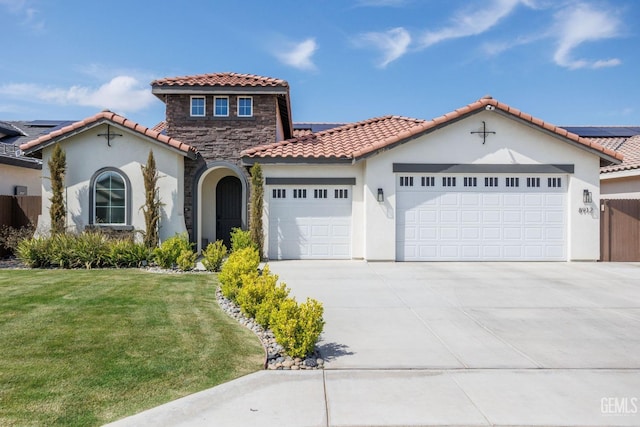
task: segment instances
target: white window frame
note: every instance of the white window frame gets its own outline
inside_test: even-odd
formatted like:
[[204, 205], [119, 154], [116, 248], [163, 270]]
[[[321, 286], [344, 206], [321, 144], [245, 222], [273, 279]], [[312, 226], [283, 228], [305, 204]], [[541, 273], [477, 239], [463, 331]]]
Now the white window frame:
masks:
[[[254, 111], [253, 102], [253, 97], [251, 96], [238, 96], [237, 99], [237, 117], [253, 117], [253, 109]], [[240, 100], [243, 99], [248, 99], [250, 100], [251, 110], [251, 114], [247, 115], [244, 115], [240, 114]]]
[[[119, 226], [128, 224], [128, 193], [127, 181], [123, 175], [119, 172], [112, 170], [105, 170], [96, 176], [93, 185], [93, 207], [92, 205], [93, 213], [93, 220], [94, 224], [99, 225], [115, 225]], [[124, 205], [124, 218], [123, 222], [119, 223], [115, 223], [111, 222], [110, 223], [98, 222], [97, 217], [97, 203], [97, 185], [100, 180], [102, 176], [106, 175], [109, 174], [115, 175], [122, 181], [124, 189], [123, 203]], [[108, 208], [113, 208], [111, 202]]]
[[[213, 106], [213, 113], [214, 117], [229, 117], [230, 105], [229, 97], [227, 96], [216, 96], [214, 97]], [[226, 99], [226, 109], [227, 113], [223, 115], [224, 114], [217, 114], [216, 109], [217, 111], [217, 102], [215, 102], [219, 99]]]
[[[190, 99], [190, 116], [193, 117], [205, 117], [206, 115], [206, 97], [204, 96], [191, 96]], [[203, 101], [203, 113], [201, 114], [194, 114], [194, 108], [193, 101], [196, 99], [202, 99]]]

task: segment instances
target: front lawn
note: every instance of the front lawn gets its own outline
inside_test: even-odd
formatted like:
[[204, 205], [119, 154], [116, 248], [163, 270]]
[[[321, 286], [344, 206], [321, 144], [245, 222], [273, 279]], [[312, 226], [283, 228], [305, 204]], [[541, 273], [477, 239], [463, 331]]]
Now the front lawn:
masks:
[[216, 278], [211, 274], [157, 274], [136, 270], [0, 270], [0, 425], [101, 425], [261, 369], [265, 354], [257, 338], [223, 313], [215, 301]]

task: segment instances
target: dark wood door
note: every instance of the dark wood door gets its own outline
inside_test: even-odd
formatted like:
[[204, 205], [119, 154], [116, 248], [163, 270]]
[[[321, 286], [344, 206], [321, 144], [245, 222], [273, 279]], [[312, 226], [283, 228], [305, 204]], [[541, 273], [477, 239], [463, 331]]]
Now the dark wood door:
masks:
[[233, 176], [228, 176], [221, 179], [218, 183], [216, 189], [216, 239], [222, 239], [226, 246], [230, 247], [230, 234], [233, 227], [241, 227], [242, 223], [241, 215], [242, 211], [242, 186], [240, 180]]

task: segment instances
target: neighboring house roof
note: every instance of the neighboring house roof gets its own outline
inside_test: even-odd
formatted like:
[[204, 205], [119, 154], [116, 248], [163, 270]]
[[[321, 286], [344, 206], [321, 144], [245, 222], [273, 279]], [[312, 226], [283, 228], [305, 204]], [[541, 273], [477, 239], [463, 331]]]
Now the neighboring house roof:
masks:
[[628, 170], [638, 169], [640, 173], [640, 134], [625, 139], [622, 143], [616, 141], [616, 148], [613, 148], [624, 156], [624, 160], [621, 164], [602, 167], [600, 171], [603, 174]]
[[395, 116], [389, 116], [373, 119], [271, 144], [262, 145], [243, 151], [241, 155], [250, 163], [258, 159], [275, 161], [280, 160], [312, 159], [325, 160], [357, 160], [406, 142], [471, 115], [489, 109], [525, 121], [539, 128], [600, 156], [602, 166], [620, 163], [623, 158], [621, 154], [564, 129], [527, 114], [487, 96], [452, 112], [428, 121]]
[[66, 120], [36, 120], [32, 121], [0, 121], [0, 163], [21, 167], [36, 169], [42, 169], [42, 162], [38, 159], [24, 156], [19, 146], [28, 141], [41, 136], [66, 125], [72, 123], [72, 121]]
[[158, 79], [151, 83], [152, 87], [173, 86], [186, 86], [195, 87], [193, 86], [208, 87], [212, 86], [219, 87], [276, 87], [289, 88], [288, 82], [284, 80], [275, 78], [259, 76], [250, 74], [242, 74], [229, 72], [227, 73], [216, 73], [174, 77]]
[[189, 157], [195, 158], [197, 154], [195, 148], [182, 142], [134, 122], [110, 111], [103, 111], [90, 117], [63, 127], [40, 137], [20, 145], [20, 149], [24, 151], [26, 155], [39, 155], [41, 150], [46, 147], [59, 141], [104, 123], [109, 123], [133, 131], [138, 134], [165, 145], [180, 152]]
[[640, 173], [640, 126], [564, 126], [564, 128], [604, 147], [618, 152], [624, 156], [622, 163], [615, 165], [608, 165], [601, 167], [600, 174], [605, 174], [615, 172], [635, 170], [636, 168]]

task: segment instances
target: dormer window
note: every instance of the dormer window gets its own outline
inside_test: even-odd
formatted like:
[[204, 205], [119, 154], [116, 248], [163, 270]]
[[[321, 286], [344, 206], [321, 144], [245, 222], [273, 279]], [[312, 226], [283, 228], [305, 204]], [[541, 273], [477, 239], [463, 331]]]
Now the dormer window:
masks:
[[252, 101], [252, 97], [238, 97], [238, 102], [237, 117], [252, 117], [253, 115]]
[[216, 96], [214, 99], [214, 116], [219, 117], [229, 117], [229, 97], [220, 97]]
[[190, 113], [192, 117], [204, 117], [206, 113], [205, 114], [206, 107], [205, 109], [206, 104], [204, 96], [191, 96], [191, 104]]

